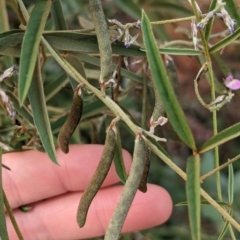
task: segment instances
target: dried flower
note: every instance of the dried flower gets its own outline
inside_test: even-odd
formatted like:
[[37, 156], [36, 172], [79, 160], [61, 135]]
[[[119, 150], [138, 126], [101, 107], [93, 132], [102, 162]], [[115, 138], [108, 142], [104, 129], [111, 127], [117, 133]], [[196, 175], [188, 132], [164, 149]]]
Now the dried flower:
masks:
[[210, 12], [197, 24], [197, 28], [202, 29], [204, 28], [210, 19], [214, 16], [215, 10], [214, 10]]
[[224, 81], [225, 86], [230, 89], [232, 90], [236, 90], [240, 89], [240, 80], [238, 79], [234, 79], [232, 74], [229, 74], [225, 80]]
[[0, 82], [2, 82], [5, 78], [9, 78], [10, 77], [15, 73], [16, 75], [17, 71], [17, 67], [18, 66], [14, 65], [13, 66], [7, 69], [1, 74], [0, 75]]
[[8, 116], [13, 120], [15, 120], [16, 116], [16, 112], [12, 103], [10, 99], [3, 89], [0, 88], [0, 101], [2, 104], [4, 108], [7, 112]]
[[235, 24], [236, 26], [236, 21], [233, 19], [231, 17], [224, 7], [223, 6], [220, 10], [221, 14], [218, 14], [218, 16], [222, 19], [223, 19], [224, 22], [228, 28], [230, 33], [233, 34], [235, 30], [234, 29]]

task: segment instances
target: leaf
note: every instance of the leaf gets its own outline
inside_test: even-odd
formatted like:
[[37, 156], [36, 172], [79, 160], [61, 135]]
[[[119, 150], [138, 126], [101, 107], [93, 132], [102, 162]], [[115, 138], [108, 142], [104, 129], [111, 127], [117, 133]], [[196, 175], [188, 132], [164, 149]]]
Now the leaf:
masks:
[[[44, 35], [45, 38], [52, 47], [53, 48], [57, 50], [66, 51], [82, 52], [91, 53], [99, 53], [99, 49], [96, 35], [83, 33], [79, 33], [67, 31], [64, 32], [60, 31], [58, 32], [54, 31], [56, 32], [51, 32], [47, 33], [47, 31]], [[117, 42], [113, 44], [112, 43], [112, 48], [113, 54], [116, 54], [128, 56], [145, 56], [144, 52], [140, 50], [140, 47], [132, 44], [129, 48], [126, 48], [123, 42]]]
[[53, 18], [53, 20], [55, 27], [56, 30], [67, 30], [67, 25], [64, 17], [62, 8], [61, 4], [61, 0], [55, 0], [52, 4], [51, 10], [51, 14]]
[[200, 199], [200, 158], [198, 154], [195, 155], [191, 156], [190, 156], [187, 161], [187, 175], [186, 188], [188, 204], [188, 212], [191, 231], [191, 235], [193, 240], [201, 240], [201, 228]]
[[230, 127], [220, 132], [216, 135], [212, 137], [204, 143], [201, 147], [199, 151], [199, 153], [203, 153], [212, 149], [226, 142], [239, 136], [240, 134], [240, 123], [236, 123], [238, 124], [233, 125]]
[[234, 33], [225, 38], [218, 42], [209, 49], [209, 52], [212, 53], [216, 52], [216, 51], [220, 50], [228, 45], [238, 38], [240, 35], [240, 28], [238, 28]]
[[2, 148], [0, 148], [0, 239], [7, 240], [9, 239], [8, 236], [6, 224], [6, 217], [4, 207], [3, 195], [2, 178]]
[[42, 0], [37, 2], [35, 6], [32, 11], [23, 40], [20, 60], [19, 79], [19, 97], [20, 105], [22, 105], [28, 93], [31, 83], [33, 74], [38, 53], [42, 33], [44, 29], [45, 24], [50, 11], [52, 1], [48, 0]]
[[118, 131], [117, 138], [117, 144], [115, 153], [114, 158], [114, 163], [116, 172], [123, 184], [124, 183], [125, 183], [127, 179], [126, 169], [124, 163], [122, 152], [122, 148], [121, 139], [119, 128], [120, 127], [116, 126], [117, 128], [117, 133]]
[[225, 235], [227, 232], [229, 228], [229, 222], [227, 221], [225, 221], [223, 228], [220, 234], [219, 235], [218, 240], [222, 240]]
[[153, 82], [161, 98], [166, 112], [169, 120], [171, 123], [174, 129], [183, 142], [187, 145], [192, 149], [196, 149], [195, 142], [191, 131], [188, 125], [184, 114], [178, 101], [168, 77], [167, 73], [162, 60], [159, 54], [158, 50], [149, 21], [147, 17], [143, 11], [142, 13], [142, 24], [143, 38], [146, 49], [147, 56], [149, 63], [151, 71]]
[[[92, 34], [83, 33], [79, 33], [71, 31], [45, 31], [43, 34], [44, 37], [55, 50], [59, 50], [67, 52], [99, 53], [99, 50], [96, 35]], [[11, 47], [16, 46], [21, 47], [20, 45], [24, 38], [25, 40], [24, 32], [20, 30], [10, 31], [4, 34], [0, 34], [0, 53], [1, 53]], [[141, 51], [139, 46], [133, 44], [128, 48], [126, 48], [123, 42], [112, 43], [112, 49], [114, 54], [128, 56], [146, 56], [145, 52]]]
[[45, 98], [43, 88], [43, 83], [41, 75], [40, 64], [40, 60], [38, 59], [35, 70], [32, 83], [31, 84], [28, 95], [32, 110], [33, 114], [34, 122], [39, 134], [41, 140], [45, 150], [50, 158], [54, 163], [58, 164], [55, 149], [52, 132], [51, 130], [50, 123], [46, 107]]
[[24, 35], [24, 31], [20, 30], [13, 30], [11, 31], [5, 32], [0, 34], [0, 52], [4, 51], [9, 48], [12, 47], [18, 46], [20, 49], [21, 45]]

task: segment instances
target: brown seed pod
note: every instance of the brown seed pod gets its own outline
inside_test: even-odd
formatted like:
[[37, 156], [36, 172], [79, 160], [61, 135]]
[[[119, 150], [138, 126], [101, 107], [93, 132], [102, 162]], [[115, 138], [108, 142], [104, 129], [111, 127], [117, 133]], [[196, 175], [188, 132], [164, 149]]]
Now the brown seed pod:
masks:
[[104, 238], [106, 240], [118, 239], [123, 224], [132, 203], [138, 188], [144, 169], [148, 155], [148, 149], [144, 138], [140, 132], [136, 137], [134, 151], [133, 156], [133, 160], [129, 175], [123, 190], [123, 192], [119, 200], [116, 208], [114, 212]]
[[90, 182], [84, 192], [82, 196], [78, 207], [77, 214], [77, 221], [80, 227], [83, 227], [85, 224], [87, 213], [91, 203], [101, 186], [103, 182], [106, 177], [111, 165], [112, 161], [113, 160], [116, 147], [116, 129], [113, 125], [113, 127], [108, 128], [106, 137], [105, 144], [101, 158], [101, 159], [95, 172]]
[[75, 130], [78, 125], [81, 118], [83, 105], [83, 101], [81, 96], [79, 96], [79, 87], [77, 87], [74, 92], [73, 100], [71, 108], [67, 118], [65, 122], [58, 135], [58, 144], [60, 148], [63, 152], [67, 154], [69, 151], [69, 142], [71, 137]]

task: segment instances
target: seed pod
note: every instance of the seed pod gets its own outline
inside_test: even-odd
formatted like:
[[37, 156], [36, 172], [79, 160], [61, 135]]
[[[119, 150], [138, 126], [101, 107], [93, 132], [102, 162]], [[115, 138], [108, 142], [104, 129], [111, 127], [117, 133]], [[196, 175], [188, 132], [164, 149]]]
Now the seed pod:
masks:
[[77, 221], [80, 227], [82, 227], [85, 225], [87, 213], [91, 203], [93, 199], [97, 193], [106, 177], [111, 165], [112, 161], [113, 160], [116, 147], [116, 129], [115, 127], [111, 127], [109, 128], [108, 128], [106, 137], [105, 144], [101, 158], [101, 159], [95, 172], [90, 182], [84, 192], [82, 196], [78, 207], [77, 214]]
[[124, 187], [123, 192], [120, 198], [116, 208], [114, 212], [104, 238], [106, 240], [118, 239], [123, 224], [132, 203], [140, 182], [141, 177], [142, 177], [147, 157], [148, 159], [148, 149], [144, 139], [140, 132], [136, 137], [132, 164], [129, 176]]
[[138, 187], [139, 190], [144, 193], [147, 192], [147, 180], [149, 172], [150, 166], [150, 157], [151, 153], [150, 149], [147, 149], [146, 157], [146, 161], [143, 173]]
[[71, 108], [66, 121], [60, 131], [58, 137], [58, 144], [60, 148], [63, 152], [67, 154], [69, 151], [69, 142], [71, 137], [75, 130], [78, 125], [81, 118], [83, 105], [83, 101], [81, 96], [79, 96], [79, 88], [76, 88], [74, 92], [73, 100]]
[[100, 0], [90, 0], [89, 3], [89, 7], [92, 18], [94, 25], [98, 43], [100, 55], [101, 71], [100, 77], [100, 81], [101, 85], [102, 83], [111, 79], [113, 70], [112, 55], [112, 51], [111, 42], [109, 36], [108, 28], [105, 16], [102, 7], [102, 1]]

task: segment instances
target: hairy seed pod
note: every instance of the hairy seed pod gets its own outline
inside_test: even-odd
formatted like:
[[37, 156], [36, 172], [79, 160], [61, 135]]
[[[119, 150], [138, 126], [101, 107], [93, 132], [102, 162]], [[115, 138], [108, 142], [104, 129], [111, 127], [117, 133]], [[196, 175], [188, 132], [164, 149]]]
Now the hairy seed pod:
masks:
[[71, 108], [67, 118], [64, 124], [59, 133], [58, 138], [58, 144], [60, 148], [63, 152], [67, 154], [69, 151], [69, 142], [71, 137], [75, 130], [78, 125], [81, 118], [83, 105], [83, 101], [81, 96], [79, 96], [79, 88], [76, 88], [76, 89], [74, 92], [73, 100]]
[[104, 14], [102, 7], [102, 1], [100, 0], [90, 0], [89, 3], [90, 12], [92, 17], [92, 21], [93, 21], [97, 37], [100, 55], [101, 70], [100, 79], [100, 83], [103, 82], [108, 81], [112, 76], [113, 69], [112, 56], [112, 50], [111, 43], [109, 35], [108, 28], [105, 15]]
[[151, 153], [150, 149], [147, 149], [145, 166], [144, 169], [140, 182], [138, 188], [140, 191], [144, 193], [147, 192], [147, 180], [149, 172], [150, 166], [150, 157]]
[[93, 176], [83, 194], [80, 201], [77, 212], [77, 221], [80, 227], [83, 227], [85, 224], [88, 210], [93, 199], [97, 193], [106, 177], [111, 165], [112, 161], [113, 160], [116, 147], [116, 130], [112, 128], [108, 128], [106, 137], [105, 144], [101, 158], [101, 159], [95, 172]]
[[125, 185], [123, 191], [116, 208], [114, 212], [104, 238], [106, 240], [118, 239], [120, 233], [125, 219], [132, 203], [140, 182], [141, 177], [142, 177], [147, 157], [148, 159], [148, 149], [145, 140], [140, 132], [135, 139], [135, 144], [133, 156], [133, 160], [129, 175]]

